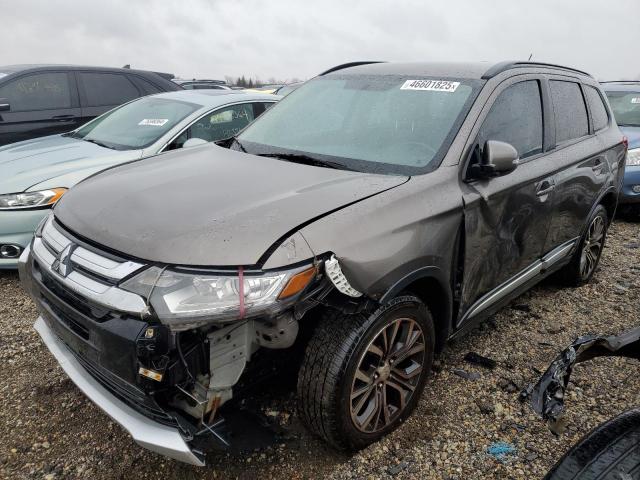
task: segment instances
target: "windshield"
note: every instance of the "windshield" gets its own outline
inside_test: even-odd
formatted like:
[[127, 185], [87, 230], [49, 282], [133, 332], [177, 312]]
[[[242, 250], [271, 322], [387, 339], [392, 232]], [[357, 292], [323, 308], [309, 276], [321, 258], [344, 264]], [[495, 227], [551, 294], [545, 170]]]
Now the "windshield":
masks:
[[106, 114], [89, 123], [70, 135], [117, 150], [128, 150], [145, 148], [151, 145], [187, 116], [202, 107], [199, 105], [186, 102], [151, 96], [136, 100]]
[[391, 75], [385, 76], [333, 75], [314, 79], [299, 87], [295, 95], [288, 96], [245, 130], [236, 140], [248, 153], [274, 155], [278, 153], [307, 155], [344, 166], [349, 169], [367, 172], [409, 175], [425, 172], [437, 167], [477, 93], [482, 81], [446, 79], [429, 79]]
[[640, 90], [635, 92], [627, 91], [610, 91], [606, 92], [609, 101], [616, 120], [619, 126], [623, 126], [640, 127]]

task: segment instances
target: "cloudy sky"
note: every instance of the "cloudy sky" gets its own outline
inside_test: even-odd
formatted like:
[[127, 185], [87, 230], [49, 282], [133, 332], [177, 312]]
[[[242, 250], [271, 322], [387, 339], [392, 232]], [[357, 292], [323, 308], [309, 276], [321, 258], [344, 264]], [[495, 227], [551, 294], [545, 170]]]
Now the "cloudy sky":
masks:
[[534, 60], [566, 64], [589, 71], [599, 79], [640, 78], [640, 55], [639, 0], [619, 0], [607, 3], [600, 0], [431, 0], [323, 0], [319, 1], [289, 0], [100, 0], [0, 0], [2, 23], [0, 30], [0, 64], [29, 63], [65, 63], [114, 66], [129, 64], [136, 68], [164, 71], [186, 77], [258, 76], [262, 79], [308, 78], [331, 66], [353, 60], [397, 60], [406, 61], [527, 59], [531, 53]]

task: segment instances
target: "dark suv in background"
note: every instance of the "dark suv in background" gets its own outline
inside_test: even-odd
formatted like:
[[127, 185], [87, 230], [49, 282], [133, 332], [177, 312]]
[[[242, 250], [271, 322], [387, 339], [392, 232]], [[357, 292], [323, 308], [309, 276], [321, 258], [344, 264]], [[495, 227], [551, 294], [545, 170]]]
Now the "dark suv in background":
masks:
[[20, 277], [42, 313], [34, 326], [72, 380], [145, 447], [187, 462], [203, 464], [203, 440], [230, 441], [224, 422], [226, 403], [271, 363], [276, 350], [286, 349], [289, 365], [298, 357], [299, 414], [310, 429], [339, 449], [360, 449], [396, 428], [415, 408], [436, 355], [451, 337], [468, 329], [553, 272], [569, 285], [582, 285], [594, 275], [614, 213], [625, 165], [626, 146], [598, 83], [589, 74], [566, 67], [524, 62], [507, 62], [490, 67], [486, 64], [364, 63], [335, 67], [302, 85], [225, 145], [196, 147], [110, 169], [81, 182], [61, 199], [20, 259]]
[[0, 146], [37, 137], [70, 131], [112, 108], [138, 97], [161, 92], [180, 90], [180, 86], [171, 81], [172, 75], [145, 71], [127, 69], [60, 65], [15, 65], [11, 66], [0, 66]]

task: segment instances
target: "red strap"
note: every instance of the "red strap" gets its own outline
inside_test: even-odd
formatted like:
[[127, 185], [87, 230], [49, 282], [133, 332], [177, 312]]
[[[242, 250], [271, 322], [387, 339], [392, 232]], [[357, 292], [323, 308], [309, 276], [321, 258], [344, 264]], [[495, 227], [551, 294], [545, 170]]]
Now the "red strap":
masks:
[[245, 314], [245, 310], [244, 287], [244, 278], [243, 267], [238, 267], [239, 285], [239, 313], [240, 319], [244, 318]]

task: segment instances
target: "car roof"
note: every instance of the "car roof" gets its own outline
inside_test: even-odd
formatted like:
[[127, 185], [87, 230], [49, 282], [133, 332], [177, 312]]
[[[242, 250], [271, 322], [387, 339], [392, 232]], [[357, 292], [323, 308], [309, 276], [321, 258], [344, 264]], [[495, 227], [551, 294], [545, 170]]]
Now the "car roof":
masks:
[[84, 70], [109, 71], [128, 73], [156, 74], [166, 79], [168, 77], [172, 77], [172, 75], [160, 72], [145, 70], [129, 69], [113, 67], [90, 66], [63, 64], [17, 64], [13, 65], [4, 65], [0, 66], [0, 73], [7, 74], [30, 71], [55, 70], [59, 69], [68, 70]]
[[636, 92], [640, 91], [640, 80], [633, 81], [610, 81], [600, 82], [602, 86], [605, 91]]
[[496, 63], [492, 62], [411, 62], [407, 63], [367, 61], [368, 62], [354, 62], [331, 68], [319, 75], [341, 74], [402, 75], [428, 76], [448, 78], [488, 79], [508, 70], [523, 68], [531, 68], [549, 71], [564, 71], [576, 74], [590, 76], [588, 73], [566, 66], [538, 62], [508, 61]]
[[153, 97], [163, 98], [200, 104], [204, 107], [214, 107], [236, 102], [251, 101], [279, 101], [280, 97], [274, 95], [255, 92], [232, 90], [180, 90], [178, 91], [166, 92], [153, 95]]

